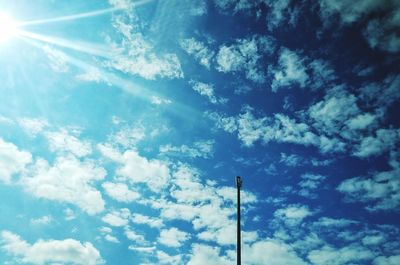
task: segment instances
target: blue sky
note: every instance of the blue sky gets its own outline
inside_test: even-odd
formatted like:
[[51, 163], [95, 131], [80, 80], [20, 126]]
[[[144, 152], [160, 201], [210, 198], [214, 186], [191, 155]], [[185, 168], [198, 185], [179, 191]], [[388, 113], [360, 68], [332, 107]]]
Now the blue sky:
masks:
[[400, 200], [400, 121], [399, 116], [400, 80], [399, 66], [400, 44], [400, 5], [398, 1], [326, 0], [313, 1], [229, 0], [192, 1], [188, 0], [12, 1], [0, 0], [0, 215], [0, 264], [165, 264], [214, 265], [235, 264], [236, 195], [235, 176], [242, 175], [242, 264], [301, 265], [332, 265], [357, 264], [390, 265], [400, 264], [399, 218]]

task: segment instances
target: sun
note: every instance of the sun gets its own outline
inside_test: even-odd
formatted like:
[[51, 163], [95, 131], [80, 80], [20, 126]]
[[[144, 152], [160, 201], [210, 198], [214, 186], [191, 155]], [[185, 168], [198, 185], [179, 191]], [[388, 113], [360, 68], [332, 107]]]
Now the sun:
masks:
[[7, 14], [0, 12], [0, 43], [2, 43], [8, 40], [17, 35], [18, 31], [17, 23]]

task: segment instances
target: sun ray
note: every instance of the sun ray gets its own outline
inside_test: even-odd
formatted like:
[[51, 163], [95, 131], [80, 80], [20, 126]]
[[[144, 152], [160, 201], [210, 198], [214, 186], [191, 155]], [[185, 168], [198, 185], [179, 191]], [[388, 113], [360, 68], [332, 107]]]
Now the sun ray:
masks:
[[23, 37], [36, 40], [47, 43], [74, 50], [92, 55], [110, 59], [111, 55], [110, 49], [105, 45], [80, 41], [73, 41], [57, 37], [43, 35], [22, 30], [20, 30], [19, 33], [20, 37]]
[[[122, 7], [111, 7], [113, 8], [108, 8], [82, 13], [77, 14], [58, 17], [53, 18], [43, 19], [28, 21], [21, 21], [17, 24], [20, 26], [36, 25], [43, 24], [74, 20], [92, 17], [98, 16], [114, 12], [120, 10], [125, 9]], [[133, 3], [132, 6], [136, 7], [139, 6], [143, 5], [150, 2], [155, 0], [142, 0]]]
[[44, 19], [29, 21], [24, 22], [22, 21], [17, 24], [20, 26], [37, 25], [41, 24], [45, 24], [49, 23], [66, 21], [92, 17], [101, 15], [114, 12], [115, 11], [120, 10], [120, 8], [106, 8], [108, 9], [103, 9], [94, 11], [77, 14], [65, 16], [46, 19]]

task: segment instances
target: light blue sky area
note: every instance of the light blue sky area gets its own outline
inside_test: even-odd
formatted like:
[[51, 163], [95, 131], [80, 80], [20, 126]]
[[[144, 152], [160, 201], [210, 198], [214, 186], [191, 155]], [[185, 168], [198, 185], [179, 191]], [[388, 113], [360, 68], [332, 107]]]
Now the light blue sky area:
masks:
[[156, 264], [223, 265], [236, 263], [236, 199], [235, 176], [242, 175], [242, 263], [250, 265], [339, 265], [352, 264], [391, 265], [400, 264], [399, 218], [400, 196], [399, 110], [400, 86], [399, 60], [400, 38], [398, 34], [400, 6], [396, 1], [321, 0], [317, 1], [221, 0], [199, 1], [182, 0], [34, 1], [0, 1], [0, 264], [116, 264]]

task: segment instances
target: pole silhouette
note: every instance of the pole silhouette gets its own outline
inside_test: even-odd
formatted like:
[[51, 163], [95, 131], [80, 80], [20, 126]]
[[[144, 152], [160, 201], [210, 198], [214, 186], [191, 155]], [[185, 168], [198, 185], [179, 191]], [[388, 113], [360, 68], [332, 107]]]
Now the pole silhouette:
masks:
[[236, 177], [237, 195], [237, 265], [241, 265], [241, 235], [240, 214], [240, 191], [242, 184], [242, 182], [240, 176], [238, 176]]

